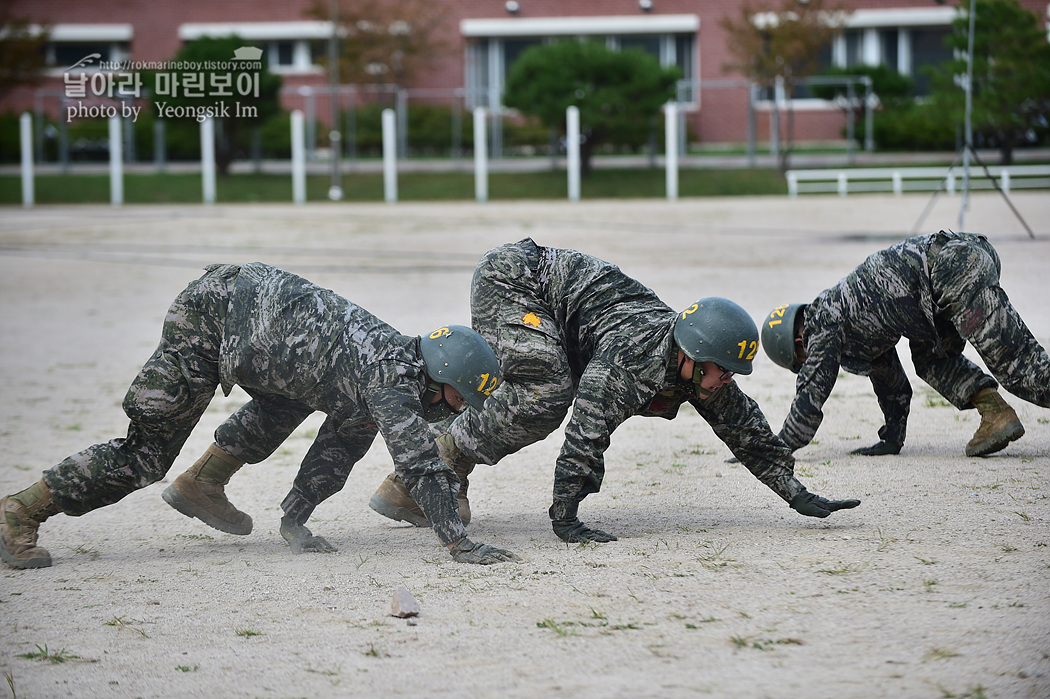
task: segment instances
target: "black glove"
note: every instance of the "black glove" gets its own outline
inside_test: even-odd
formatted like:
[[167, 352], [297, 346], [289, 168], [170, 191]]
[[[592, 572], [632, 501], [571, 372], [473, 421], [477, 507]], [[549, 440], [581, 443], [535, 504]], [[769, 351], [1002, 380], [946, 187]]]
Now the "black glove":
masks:
[[856, 499], [830, 501], [804, 489], [790, 501], [790, 507], [805, 516], [824, 518], [830, 515], [830, 513], [841, 509], [850, 509], [858, 506], [861, 502]]
[[477, 544], [465, 537], [454, 543], [450, 550], [452, 557], [456, 562], [486, 565], [507, 561], [514, 562], [522, 562], [521, 558], [511, 552], [485, 544]]
[[300, 554], [304, 552], [330, 553], [339, 551], [322, 537], [312, 535], [311, 531], [306, 527], [293, 521], [286, 516], [281, 519], [280, 533], [285, 540], [289, 542], [292, 554]]
[[899, 454], [903, 445], [900, 443], [890, 442], [883, 440], [870, 447], [859, 448], [850, 452], [852, 454], [868, 456], [893, 455]]
[[618, 540], [616, 536], [597, 529], [590, 529], [577, 518], [571, 520], [565, 519], [552, 521], [553, 530], [559, 538], [568, 543], [583, 543], [588, 542], [605, 543]]

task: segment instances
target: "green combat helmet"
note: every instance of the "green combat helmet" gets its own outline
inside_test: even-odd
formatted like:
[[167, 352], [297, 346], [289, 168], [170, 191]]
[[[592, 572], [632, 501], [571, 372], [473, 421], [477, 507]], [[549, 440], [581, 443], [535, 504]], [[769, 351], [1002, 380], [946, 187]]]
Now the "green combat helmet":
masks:
[[679, 314], [674, 330], [674, 339], [679, 348], [698, 365], [704, 361], [710, 361], [731, 372], [744, 375], [752, 373], [752, 361], [757, 351], [759, 342], [758, 329], [749, 314], [741, 307], [728, 299], [716, 297], [708, 297], [699, 300]]
[[764, 320], [761, 332], [761, 342], [766, 354], [774, 363], [795, 373], [799, 373], [802, 363], [797, 357], [795, 341], [796, 336], [795, 325], [800, 312], [808, 304], [788, 304], [776, 307]]
[[[487, 342], [471, 328], [459, 325], [449, 325], [438, 329], [420, 339], [420, 345], [427, 373], [432, 382], [449, 385], [458, 391], [468, 405], [477, 410], [481, 409], [485, 400], [502, 380], [498, 360]], [[438, 392], [440, 388], [432, 386], [431, 391]]]

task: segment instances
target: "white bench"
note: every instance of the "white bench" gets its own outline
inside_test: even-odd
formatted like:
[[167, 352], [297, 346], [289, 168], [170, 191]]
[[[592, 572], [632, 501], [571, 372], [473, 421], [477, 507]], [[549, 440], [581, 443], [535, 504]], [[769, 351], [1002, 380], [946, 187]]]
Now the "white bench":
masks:
[[[950, 195], [956, 192], [956, 183], [961, 181], [963, 176], [962, 168], [958, 166], [950, 170], [945, 167], [820, 169], [794, 170], [786, 171], [789, 197], [796, 197], [801, 193], [822, 193], [835, 192], [844, 197], [850, 192], [878, 192], [891, 191], [898, 196], [905, 191], [936, 190], [945, 189]], [[988, 168], [1002, 190], [1008, 194], [1012, 188], [1050, 188], [1050, 165], [1014, 165], [1010, 166], [994, 166]], [[994, 185], [987, 176], [983, 167], [970, 166], [970, 189], [992, 189]]]

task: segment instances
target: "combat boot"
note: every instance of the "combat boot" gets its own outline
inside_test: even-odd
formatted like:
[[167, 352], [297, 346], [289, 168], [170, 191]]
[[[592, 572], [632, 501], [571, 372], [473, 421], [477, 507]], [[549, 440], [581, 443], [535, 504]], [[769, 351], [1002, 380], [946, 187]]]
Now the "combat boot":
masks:
[[986, 388], [977, 392], [972, 399], [972, 403], [977, 409], [981, 417], [981, 422], [976, 432], [967, 445], [965, 452], [967, 456], [984, 456], [998, 451], [1006, 447], [1009, 443], [1023, 436], [1025, 431], [1015, 412], [1002, 398], [994, 388]]
[[213, 443], [191, 468], [176, 478], [162, 494], [162, 499], [179, 512], [189, 517], [193, 517], [218, 530], [235, 535], [248, 535], [252, 530], [253, 522], [249, 515], [238, 510], [225, 496], [224, 487], [244, 463], [230, 455]]
[[439, 455], [445, 463], [453, 469], [459, 479], [460, 487], [457, 497], [458, 508], [464, 525], [468, 524], [471, 518], [471, 512], [468, 498], [469, 476], [475, 465], [455, 444], [451, 434], [446, 433], [439, 436], [436, 441], [439, 449]]
[[[370, 499], [369, 507], [380, 514], [396, 521], [404, 521], [419, 527], [430, 527], [430, 523], [416, 502], [412, 499], [407, 487], [395, 473], [390, 473]], [[437, 440], [440, 455], [443, 461], [453, 469], [461, 483], [457, 498], [458, 511], [465, 527], [471, 521], [471, 512], [467, 492], [469, 486], [468, 477], [475, 466], [455, 446], [450, 434], [442, 434]]]
[[14, 568], [23, 569], [47, 567], [53, 565], [49, 551], [36, 545], [39, 525], [49, 517], [60, 512], [60, 508], [53, 502], [50, 491], [45, 482], [41, 480], [28, 488], [16, 494], [5, 497], [0, 501], [0, 511], [4, 517], [0, 537], [0, 558]]
[[406, 486], [400, 477], [394, 473], [390, 473], [369, 500], [369, 507], [378, 513], [393, 520], [407, 522], [418, 527], [431, 527], [430, 523], [417, 503], [412, 499]]

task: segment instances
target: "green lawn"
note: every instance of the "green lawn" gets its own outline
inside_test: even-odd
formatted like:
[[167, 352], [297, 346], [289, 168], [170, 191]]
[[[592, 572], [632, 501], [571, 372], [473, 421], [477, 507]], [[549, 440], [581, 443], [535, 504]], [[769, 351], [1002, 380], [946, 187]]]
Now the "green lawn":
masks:
[[[684, 169], [679, 171], [679, 197], [786, 194], [786, 181], [776, 170], [768, 169]], [[581, 199], [622, 198], [661, 198], [666, 196], [664, 169], [597, 169], [581, 180]], [[167, 203], [199, 203], [203, 199], [200, 173], [164, 173], [160, 174], [124, 174], [124, 202], [130, 204]], [[90, 175], [38, 175], [34, 180], [35, 201], [39, 204], [57, 204], [110, 203], [110, 186], [108, 174]], [[489, 173], [489, 200], [542, 199], [567, 199], [567, 177], [564, 170], [521, 173]], [[403, 173], [398, 176], [398, 199], [404, 201], [474, 200], [474, 177], [472, 172], [447, 172], [443, 173]], [[239, 174], [217, 178], [217, 202], [224, 203], [265, 202], [292, 202], [292, 181], [290, 175], [256, 174]], [[344, 201], [383, 201], [383, 180], [381, 174], [343, 174]], [[20, 176], [0, 176], [0, 205], [22, 204]], [[326, 201], [330, 178], [324, 175], [307, 177], [307, 200]]]

